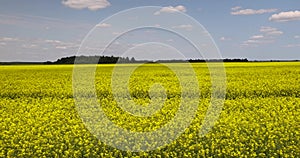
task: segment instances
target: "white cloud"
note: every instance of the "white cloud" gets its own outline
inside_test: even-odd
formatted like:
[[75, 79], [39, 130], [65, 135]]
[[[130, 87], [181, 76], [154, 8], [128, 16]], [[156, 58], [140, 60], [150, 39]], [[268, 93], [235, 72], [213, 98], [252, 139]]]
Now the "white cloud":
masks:
[[275, 35], [279, 35], [283, 34], [283, 32], [278, 30], [277, 28], [263, 26], [260, 28], [260, 32], [261, 32], [267, 35], [272, 35], [270, 36]]
[[300, 11], [296, 10], [297, 11], [281, 12], [277, 14], [273, 14], [269, 19], [270, 21], [281, 22], [292, 21], [296, 20], [300, 20]]
[[230, 41], [231, 39], [232, 38], [222, 37], [219, 39], [222, 41]]
[[65, 46], [58, 46], [54, 47], [57, 49], [61, 49], [66, 50], [68, 48]]
[[289, 44], [282, 47], [292, 48], [295, 47], [300, 47], [300, 44]]
[[241, 47], [257, 47], [261, 45], [266, 44], [274, 43], [276, 41], [272, 39], [249, 39], [245, 41], [241, 44]]
[[106, 28], [111, 27], [111, 24], [103, 23], [99, 23], [101, 24], [97, 24], [96, 27], [102, 28]]
[[123, 33], [119, 32], [112, 32], [112, 35], [121, 35]]
[[258, 40], [250, 39], [246, 41], [243, 43], [254, 44], [265, 44], [272, 43], [275, 41], [273, 40], [269, 40], [263, 39], [265, 40]]
[[45, 40], [42, 40], [44, 41], [39, 40], [35, 42], [41, 44], [46, 44], [51, 47], [53, 48], [60, 49], [65, 49], [74, 50], [78, 49], [80, 45], [79, 43], [65, 42], [58, 40], [54, 40], [49, 39]]
[[57, 40], [45, 40], [46, 43], [53, 44], [58, 44], [63, 43], [61, 41]]
[[268, 32], [275, 31], [278, 29], [274, 28], [265, 26], [263, 26], [260, 28], [260, 32]]
[[233, 15], [253, 15], [257, 14], [272, 13], [278, 11], [278, 9], [277, 9], [271, 8], [273, 9], [261, 9], [257, 10], [251, 9], [235, 10], [232, 12], [230, 13]]
[[67, 49], [74, 50], [78, 49], [78, 48], [80, 44], [77, 42], [66, 42], [58, 40], [50, 39], [25, 39], [13, 37], [0, 37], [0, 43], [3, 43], [0, 45], [9, 45], [10, 43], [17, 47], [30, 49], [34, 49], [42, 47], [55, 48], [61, 49], [64, 47]]
[[299, 39], [300, 37], [299, 35], [295, 35], [294, 37], [295, 39]]
[[[55, 39], [28, 38], [10, 37], [0, 37], [0, 46], [2, 54], [1, 52], [0, 54], [2, 55], [1, 59], [9, 61], [14, 60], [27, 60], [32, 61], [30, 60], [44, 61], [45, 59], [45, 54], [47, 54], [49, 59], [51, 60], [55, 60], [59, 58], [64, 55], [73, 55], [78, 49], [80, 45], [80, 41], [62, 41]], [[37, 60], [33, 58], [36, 58], [32, 55], [36, 55]]]
[[281, 31], [275, 30], [277, 31], [268, 32], [267, 35], [282, 35], [284, 33]]
[[258, 45], [248, 44], [250, 43], [242, 42], [244, 43], [240, 44], [240, 47], [258, 47]]
[[193, 28], [193, 26], [189, 24], [184, 24], [182, 25], [174, 26], [171, 28], [180, 29], [184, 29], [188, 31], [192, 30]]
[[1, 39], [0, 37], [0, 42], [12, 42], [19, 41], [21, 40], [17, 38], [7, 37], [2, 37]]
[[162, 13], [169, 13], [182, 12], [186, 12], [186, 8], [184, 6], [180, 5], [179, 5], [175, 7], [171, 6], [161, 8], [160, 10], [154, 13], [154, 15], [158, 15]]
[[264, 38], [264, 35], [253, 35], [255, 36], [251, 36], [250, 39], [260, 39]]
[[23, 43], [22, 48], [33, 49], [31, 48], [36, 48], [39, 47], [35, 44], [24, 44]]
[[234, 6], [236, 7], [232, 7], [231, 10], [234, 11], [240, 10], [242, 7], [240, 6]]
[[241, 45], [243, 47], [257, 47], [263, 44], [267, 44], [274, 43], [276, 40], [275, 36], [279, 36], [283, 34], [284, 33], [276, 28], [266, 26], [262, 26], [259, 31], [263, 34], [255, 35], [251, 36], [248, 40], [244, 41]]
[[107, 0], [63, 0], [62, 3], [63, 4], [66, 6], [70, 7], [71, 8], [78, 9], [82, 9], [86, 8], [93, 11], [105, 8], [111, 5]]

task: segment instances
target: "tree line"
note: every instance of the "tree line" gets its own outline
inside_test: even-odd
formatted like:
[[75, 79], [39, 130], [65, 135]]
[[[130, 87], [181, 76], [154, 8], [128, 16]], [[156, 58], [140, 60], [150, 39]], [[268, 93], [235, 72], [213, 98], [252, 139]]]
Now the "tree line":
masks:
[[0, 62], [0, 65], [42, 65], [42, 64], [46, 65], [57, 64], [75, 64], [73, 63], [80, 64], [96, 64], [96, 63], [101, 64], [105, 64], [126, 63], [181, 63], [188, 62], [192, 63], [211, 62], [284, 62], [282, 61], [289, 62], [297, 62], [300, 60], [254, 60], [250, 61], [246, 58], [236, 59], [227, 59], [229, 58], [223, 59], [206, 59], [208, 60], [200, 59], [195, 59], [179, 60], [175, 59], [165, 60], [155, 60], [157, 61], [149, 60], [137, 60], [133, 57], [125, 57], [105, 56], [71, 56], [69, 57], [64, 57], [59, 59], [55, 61], [39, 62]]
[[53, 62], [48, 61], [43, 64], [75, 64], [73, 63], [80, 64], [97, 64], [95, 63], [101, 64], [105, 64], [124, 63], [171, 63], [196, 62], [248, 62], [248, 59], [211, 59], [207, 60], [199, 59], [177, 60], [159, 60], [155, 61], [149, 60], [137, 60], [133, 57], [129, 58], [130, 57], [124, 57], [106, 56], [73, 56], [69, 57], [64, 57]]
[[73, 63], [80, 64], [97, 64], [95, 63], [102, 64], [111, 64], [119, 62], [120, 63], [134, 63], [135, 61], [136, 60], [132, 57], [130, 60], [129, 57], [123, 57], [105, 56], [72, 56], [70, 57], [66, 57], [59, 59], [58, 60], [54, 62], [50, 62], [50, 61], [45, 62], [45, 64], [75, 64]]

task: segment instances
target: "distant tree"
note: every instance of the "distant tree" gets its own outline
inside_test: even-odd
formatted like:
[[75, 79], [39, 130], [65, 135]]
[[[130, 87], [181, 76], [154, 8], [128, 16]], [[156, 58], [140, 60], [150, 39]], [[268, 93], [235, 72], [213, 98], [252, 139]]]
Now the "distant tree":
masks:
[[131, 63], [135, 63], [136, 61], [134, 57], [133, 56], [130, 60]]
[[125, 63], [129, 63], [130, 62], [129, 57], [126, 57], [125, 59]]

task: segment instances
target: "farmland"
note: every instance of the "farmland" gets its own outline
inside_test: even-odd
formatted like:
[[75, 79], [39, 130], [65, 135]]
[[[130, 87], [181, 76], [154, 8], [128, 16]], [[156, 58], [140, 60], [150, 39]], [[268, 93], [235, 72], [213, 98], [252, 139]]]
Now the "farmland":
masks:
[[[106, 144], [91, 134], [82, 121], [75, 106], [72, 85], [73, 65], [29, 66], [0, 66], [0, 153], [0, 157], [129, 157], [133, 156], [174, 157], [220, 156], [247, 157], [300, 157], [300, 151], [300, 62], [260, 62], [258, 63], [225, 63], [227, 83], [225, 102], [219, 118], [212, 130], [206, 135], [201, 138], [198, 134], [202, 121], [209, 105], [211, 85], [209, 72], [205, 63], [196, 63], [192, 64], [198, 79], [200, 93], [198, 110], [195, 118], [189, 127], [173, 142], [163, 147], [147, 152], [135, 152], [118, 150]], [[165, 67], [154, 64], [145, 64], [134, 71], [133, 76], [129, 81], [130, 96], [134, 98], [134, 102], [139, 103], [143, 106], [150, 102], [148, 91], [152, 84], [159, 81], [165, 87], [167, 95], [163, 109], [159, 111], [152, 116], [145, 118], [136, 117], [121, 110], [117, 105], [111, 90], [110, 84], [114, 65], [98, 65], [95, 79], [97, 99], [100, 103], [106, 114], [114, 123], [123, 128], [138, 132], [144, 132], [156, 130], [160, 128], [175, 116], [181, 89], [175, 75]]]

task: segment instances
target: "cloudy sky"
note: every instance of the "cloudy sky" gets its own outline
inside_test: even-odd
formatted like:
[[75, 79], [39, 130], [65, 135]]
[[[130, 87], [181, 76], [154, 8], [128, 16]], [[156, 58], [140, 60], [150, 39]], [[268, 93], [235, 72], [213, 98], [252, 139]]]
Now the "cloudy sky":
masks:
[[[167, 14], [171, 14], [178, 11], [183, 12], [194, 18], [205, 27], [212, 37], [219, 48], [221, 53], [224, 58], [247, 58], [252, 60], [277, 59], [300, 59], [300, 1], [292, 0], [283, 1], [279, 0], [225, 0], [227, 1], [213, 0], [209, 1], [205, 0], [125, 0], [25, 0], [0, 0], [0, 61], [40, 61], [55, 60], [61, 57], [75, 55], [83, 39], [91, 29], [104, 19], [120, 11], [134, 7], [147, 6], [161, 6], [163, 8], [153, 13], [154, 18]], [[188, 23], [171, 27], [175, 29], [184, 29], [188, 31], [193, 31], [193, 26]], [[140, 15], [136, 15], [135, 18], [120, 19], [120, 23], [130, 23], [138, 19]], [[97, 28], [109, 28], [114, 26], [107, 23], [101, 23]], [[110, 34], [117, 34], [118, 32], [111, 30]], [[170, 23], [178, 19], [169, 19]], [[171, 42], [173, 39], [166, 39]]]

